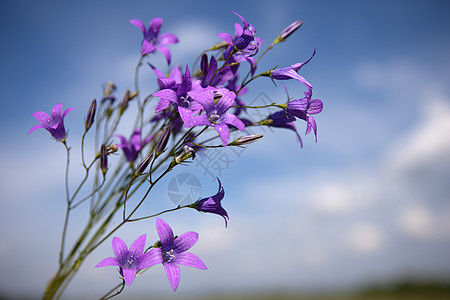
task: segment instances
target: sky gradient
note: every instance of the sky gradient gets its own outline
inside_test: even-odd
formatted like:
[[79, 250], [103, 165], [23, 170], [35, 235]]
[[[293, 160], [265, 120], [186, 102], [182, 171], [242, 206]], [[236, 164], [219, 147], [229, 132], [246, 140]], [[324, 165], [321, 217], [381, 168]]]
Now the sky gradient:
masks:
[[[195, 161], [190, 167], [177, 170], [165, 180], [143, 210], [156, 211], [172, 206], [166, 190], [174, 175], [188, 173], [200, 180], [202, 198], [216, 193], [218, 185], [213, 176], [219, 176], [226, 193], [222, 203], [231, 217], [226, 229], [220, 217], [187, 211], [164, 216], [177, 235], [191, 230], [199, 233], [200, 239], [191, 251], [201, 257], [208, 267], [207, 271], [182, 267], [181, 283], [175, 295], [171, 289], [161, 265], [136, 279], [122, 297], [153, 294], [177, 298], [194, 293], [205, 295], [233, 291], [293, 290], [348, 288], [406, 278], [450, 280], [450, 34], [449, 3], [445, 1], [280, 1], [255, 2], [232, 1], [211, 5], [209, 1], [173, 2], [169, 5], [154, 1], [2, 1], [0, 5], [1, 37], [1, 129], [5, 144], [0, 155], [0, 274], [0, 296], [39, 295], [56, 268], [58, 247], [64, 212], [64, 149], [42, 129], [27, 136], [28, 130], [37, 123], [31, 115], [35, 110], [50, 111], [54, 104], [63, 102], [63, 108], [76, 107], [67, 117], [68, 141], [77, 150], [85, 116], [91, 99], [101, 97], [102, 85], [111, 80], [117, 84], [119, 96], [134, 85], [134, 68], [140, 56], [141, 32], [127, 21], [137, 18], [147, 23], [157, 15], [165, 20], [161, 31], [175, 33], [181, 42], [171, 48], [173, 64], [191, 65], [200, 51], [219, 41], [216, 32], [233, 32], [238, 18], [228, 11], [236, 11], [253, 24], [266, 46], [291, 22], [300, 19], [305, 23], [295, 34], [268, 54], [258, 67], [259, 71], [304, 61], [317, 49], [317, 55], [300, 73], [314, 86], [313, 98], [323, 99], [324, 111], [315, 118], [318, 124], [318, 143], [311, 134], [305, 137], [305, 123], [295, 122], [305, 144], [302, 150], [293, 131], [264, 129], [264, 139], [238, 153], [224, 152], [231, 160], [221, 171], [209, 168], [208, 173]], [[67, 297], [99, 297], [119, 281], [114, 267], [95, 269], [95, 264], [112, 254], [110, 239], [89, 257], [67, 291]], [[249, 88], [246, 102], [286, 101], [282, 85], [275, 87], [269, 79], [263, 78]], [[154, 219], [126, 227], [116, 233], [129, 245], [144, 232], [149, 244], [157, 240]], [[140, 81], [143, 94], [149, 93], [156, 87], [152, 70], [143, 68]], [[296, 82], [287, 82], [290, 96], [302, 97], [304, 90]], [[74, 150], [72, 182], [79, 180], [77, 156]], [[162, 55], [157, 53], [149, 59], [159, 67], [166, 67]], [[81, 212], [73, 218], [73, 230], [85, 223]], [[124, 125], [122, 133], [128, 137], [129, 129]]]

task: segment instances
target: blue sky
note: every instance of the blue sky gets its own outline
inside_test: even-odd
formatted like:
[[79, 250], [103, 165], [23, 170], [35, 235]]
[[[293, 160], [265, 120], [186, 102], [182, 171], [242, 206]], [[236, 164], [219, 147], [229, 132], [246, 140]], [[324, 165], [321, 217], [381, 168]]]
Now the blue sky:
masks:
[[[200, 51], [218, 41], [217, 32], [233, 32], [237, 19], [229, 10], [237, 11], [256, 27], [257, 33], [267, 44], [292, 21], [302, 19], [305, 23], [290, 39], [269, 53], [260, 63], [260, 71], [306, 60], [316, 48], [316, 57], [300, 71], [314, 87], [314, 97], [324, 100], [324, 110], [318, 117], [318, 144], [311, 135], [304, 137], [305, 124], [296, 122], [305, 144], [301, 150], [293, 132], [280, 130], [264, 130], [264, 139], [239, 154], [225, 152], [232, 161], [219, 175], [226, 192], [224, 204], [231, 217], [226, 230], [220, 217], [187, 211], [164, 217], [178, 233], [193, 230], [201, 235], [192, 251], [206, 261], [208, 272], [184, 267], [179, 291], [174, 295], [160, 266], [135, 281], [125, 295], [154, 294], [177, 297], [192, 293], [209, 293], [233, 291], [289, 290], [302, 291], [318, 288], [349, 288], [365, 284], [412, 277], [450, 279], [450, 267], [450, 32], [449, 5], [444, 1], [267, 1], [257, 2], [227, 1], [219, 5], [205, 1], [160, 3], [153, 1], [2, 1], [0, 5], [2, 46], [1, 51], [1, 130], [5, 142], [0, 159], [0, 239], [1, 271], [0, 293], [7, 295], [40, 295], [46, 281], [56, 269], [57, 252], [64, 211], [64, 148], [49, 138], [44, 130], [25, 135], [37, 121], [30, 115], [37, 110], [49, 111], [56, 102], [76, 109], [65, 119], [71, 145], [77, 149], [84, 116], [91, 100], [101, 97], [101, 86], [111, 79], [117, 84], [119, 94], [133, 86], [134, 65], [138, 62], [141, 33], [127, 21], [138, 17], [146, 23], [158, 16], [164, 19], [163, 31], [179, 35], [180, 43], [171, 47], [174, 64], [191, 65]], [[98, 261], [113, 254], [108, 241], [87, 260], [66, 295], [77, 297], [82, 293], [88, 298], [97, 297], [118, 281], [114, 268], [93, 269]], [[261, 101], [263, 95], [276, 101], [285, 101], [284, 90], [262, 79], [250, 88], [246, 101]], [[142, 233], [147, 233], [151, 241], [157, 240], [154, 220], [128, 226], [117, 233], [129, 244]], [[174, 175], [188, 172], [201, 180], [203, 197], [215, 193], [218, 185], [195, 163], [175, 171]], [[144, 209], [155, 210], [172, 205], [166, 194], [170, 175]], [[142, 92], [151, 92], [156, 84], [151, 70], [143, 70], [141, 80]], [[302, 97], [303, 90], [296, 82], [287, 82], [290, 95]], [[73, 229], [85, 223], [81, 213], [73, 218]], [[165, 67], [160, 54], [150, 57], [161, 68]], [[76, 156], [72, 159], [74, 183], [78, 178]]]

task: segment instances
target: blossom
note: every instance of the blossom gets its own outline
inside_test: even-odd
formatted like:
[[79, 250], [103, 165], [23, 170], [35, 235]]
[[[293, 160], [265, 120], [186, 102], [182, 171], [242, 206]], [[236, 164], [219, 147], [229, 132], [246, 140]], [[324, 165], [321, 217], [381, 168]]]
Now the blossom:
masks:
[[163, 89], [172, 88], [177, 85], [181, 83], [182, 77], [181, 72], [178, 66], [174, 66], [169, 76], [167, 77], [166, 78], [165, 74], [158, 69], [156, 67], [149, 63], [149, 65], [153, 70], [157, 76], [157, 82], [160, 89]]
[[225, 209], [222, 207], [221, 202], [223, 200], [224, 196], [224, 190], [219, 179], [218, 180], [219, 184], [219, 188], [218, 193], [210, 197], [201, 199], [190, 205], [190, 207], [202, 212], [211, 213], [219, 215], [223, 217], [225, 221], [225, 224], [227, 224], [227, 219], [229, 219], [229, 217]]
[[287, 111], [298, 118], [305, 120], [307, 124], [306, 134], [310, 134], [312, 128], [313, 129], [317, 143], [317, 126], [315, 120], [311, 115], [317, 114], [321, 112], [323, 108], [323, 102], [319, 99], [311, 99], [312, 95], [312, 89], [309, 87], [307, 92], [305, 92], [305, 97], [301, 99], [296, 99], [291, 101], [287, 103], [286, 108]]
[[230, 45], [243, 52], [252, 53], [252, 55], [255, 55], [260, 47], [259, 40], [256, 39], [255, 36], [256, 31], [253, 25], [249, 24], [244, 18], [235, 12], [231, 11], [236, 15], [242, 20], [243, 26], [237, 23], [235, 25], [235, 35], [234, 39], [230, 34], [226, 33], [218, 33], [217, 35], [219, 37]]
[[188, 95], [191, 97], [203, 107], [205, 114], [198, 115], [183, 119], [186, 127], [191, 127], [204, 125], [209, 126], [213, 126], [218, 132], [224, 147], [228, 144], [229, 138], [229, 130], [228, 125], [232, 125], [242, 131], [245, 127], [244, 123], [234, 114], [227, 113], [227, 111], [235, 102], [236, 95], [235, 93], [224, 88], [216, 90], [207, 89], [200, 91], [198, 90], [189, 92]]
[[59, 141], [64, 142], [66, 137], [66, 133], [63, 121], [65, 117], [68, 113], [74, 109], [74, 107], [69, 108], [62, 112], [62, 104], [56, 104], [53, 108], [51, 112], [51, 116], [44, 112], [40, 111], [34, 112], [32, 115], [42, 124], [36, 125], [29, 130], [28, 134], [40, 128], [43, 128], [50, 132], [50, 133], [55, 139]]
[[156, 224], [156, 228], [160, 239], [161, 245], [162, 262], [164, 267], [170, 284], [173, 290], [176, 291], [180, 280], [180, 269], [179, 265], [189, 266], [204, 270], [207, 268], [203, 261], [198, 257], [190, 252], [185, 252], [188, 250], [198, 241], [198, 234], [195, 232], [187, 232], [175, 238], [171, 227], [163, 220], [157, 217]]
[[285, 80], [294, 79], [304, 84], [308, 87], [311, 87], [311, 84], [303, 77], [297, 73], [300, 69], [300, 68], [306, 64], [312, 59], [316, 52], [315, 49], [311, 57], [306, 61], [302, 63], [297, 63], [292, 65], [288, 67], [272, 70], [268, 72], [261, 74], [261, 75], [265, 76], [269, 76], [273, 79], [280, 80]]
[[126, 158], [128, 162], [134, 162], [141, 148], [145, 146], [153, 137], [153, 135], [149, 136], [147, 139], [143, 140], [141, 138], [141, 131], [140, 129], [136, 129], [131, 136], [128, 142], [125, 137], [124, 137], [120, 135], [115, 135], [121, 140], [121, 144], [117, 146], [122, 149]]
[[145, 248], [146, 234], [144, 234], [137, 238], [128, 249], [126, 243], [121, 239], [117, 237], [114, 237], [112, 243], [113, 250], [115, 257], [108, 257], [97, 264], [96, 267], [113, 266], [118, 266], [120, 272], [123, 276], [126, 286], [130, 286], [134, 279], [138, 270], [144, 269], [163, 262], [160, 248], [154, 248], [147, 252], [143, 253]]
[[141, 51], [141, 55], [146, 55], [146, 54], [155, 52], [157, 50], [161, 51], [163, 55], [164, 55], [169, 65], [171, 60], [171, 55], [167, 45], [178, 43], [178, 39], [175, 35], [170, 33], [166, 33], [159, 35], [160, 28], [162, 25], [162, 18], [153, 18], [149, 24], [149, 25], [147, 30], [145, 26], [141, 20], [137, 19], [133, 19], [129, 21], [132, 24], [139, 28], [143, 32], [144, 38], [142, 45]]
[[303, 147], [303, 143], [301, 138], [297, 131], [296, 127], [294, 123], [295, 119], [295, 116], [286, 111], [282, 110], [276, 112], [269, 115], [267, 119], [260, 122], [261, 125], [265, 125], [274, 127], [285, 128], [289, 129], [295, 132], [299, 140], [301, 147]]

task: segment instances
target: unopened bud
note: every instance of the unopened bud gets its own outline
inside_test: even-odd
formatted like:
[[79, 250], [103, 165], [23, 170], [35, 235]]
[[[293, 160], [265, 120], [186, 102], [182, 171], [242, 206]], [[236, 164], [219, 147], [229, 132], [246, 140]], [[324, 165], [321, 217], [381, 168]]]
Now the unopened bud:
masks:
[[94, 122], [97, 105], [96, 99], [93, 99], [93, 100], [90, 105], [87, 115], [85, 123], [85, 132], [87, 132], [93, 124]]
[[108, 168], [108, 163], [107, 152], [105, 144], [103, 144], [101, 145], [100, 154], [100, 168], [103, 174], [104, 177], [106, 173]]
[[299, 20], [297, 20], [291, 24], [281, 32], [281, 33], [276, 39], [274, 42], [274, 44], [285, 40], [300, 27], [303, 23], [303, 21]]
[[259, 140], [264, 136], [261, 134], [255, 134], [253, 135], [246, 136], [244, 137], [240, 137], [228, 144], [230, 146], [240, 146], [250, 144]]
[[130, 91], [131, 90], [127, 89], [122, 99], [121, 106], [120, 105], [120, 110], [119, 114], [121, 115], [127, 108], [128, 106], [128, 102], [130, 99]]
[[171, 130], [171, 126], [167, 126], [160, 134], [159, 139], [156, 146], [156, 156], [158, 156], [164, 152], [168, 142], [170, 135]]
[[119, 148], [117, 148], [119, 147], [115, 144], [111, 145], [106, 147], [107, 153], [108, 155], [113, 153], [117, 152]]
[[135, 172], [135, 176], [137, 177], [141, 175], [145, 170], [151, 161], [153, 157], [153, 153], [151, 153], [145, 157], [140, 163], [137, 168]]
[[207, 73], [208, 67], [208, 58], [207, 54], [203, 54], [201, 59], [200, 68], [201, 72], [205, 74]]

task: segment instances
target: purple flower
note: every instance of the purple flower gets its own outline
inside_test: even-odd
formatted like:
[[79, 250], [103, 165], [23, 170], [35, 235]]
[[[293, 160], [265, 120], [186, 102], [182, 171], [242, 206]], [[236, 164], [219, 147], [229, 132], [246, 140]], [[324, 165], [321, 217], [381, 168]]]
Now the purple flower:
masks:
[[59, 141], [64, 142], [66, 137], [66, 133], [63, 121], [65, 117], [68, 113], [74, 109], [74, 107], [66, 109], [63, 114], [62, 109], [62, 104], [56, 104], [53, 108], [51, 112], [51, 116], [44, 112], [40, 111], [35, 112], [32, 114], [41, 124], [37, 125], [33, 127], [29, 130], [28, 134], [40, 128], [43, 128], [50, 132], [50, 133], [55, 139]]
[[126, 138], [120, 135], [115, 135], [121, 140], [121, 144], [117, 146], [122, 149], [126, 158], [128, 162], [134, 162], [137, 157], [138, 154], [142, 147], [144, 147], [153, 137], [153, 135], [149, 136], [148, 138], [143, 141], [141, 138], [141, 131], [140, 129], [136, 129], [131, 136], [128, 142]]
[[302, 139], [301, 138], [297, 131], [294, 121], [296, 120], [294, 116], [288, 112], [283, 110], [271, 114], [266, 120], [265, 120], [261, 122], [261, 125], [266, 125], [274, 127], [285, 128], [289, 129], [295, 132], [299, 140], [301, 147], [303, 147]]
[[167, 89], [172, 88], [178, 84], [180, 84], [182, 80], [182, 77], [181, 72], [178, 66], [174, 66], [168, 78], [167, 76], [166, 78], [165, 74], [151, 64], [149, 62], [149, 65], [153, 70], [157, 76], [158, 77], [157, 82], [159, 86], [160, 89]]
[[190, 116], [187, 118], [183, 118], [186, 127], [191, 127], [204, 125], [209, 126], [213, 126], [218, 132], [224, 147], [228, 144], [229, 138], [229, 131], [228, 124], [233, 126], [242, 131], [245, 127], [244, 123], [236, 116], [226, 112], [235, 102], [236, 95], [235, 93], [224, 88], [215, 90], [207, 89], [200, 91], [198, 90], [189, 92], [188, 95], [202, 106], [205, 114]]
[[313, 129], [317, 143], [317, 126], [315, 120], [311, 115], [317, 114], [321, 112], [323, 108], [323, 102], [319, 99], [311, 99], [312, 95], [312, 89], [309, 87], [307, 92], [305, 92], [305, 97], [301, 99], [296, 99], [291, 101], [287, 103], [286, 107], [287, 111], [298, 118], [305, 120], [307, 124], [306, 134], [310, 134], [312, 128]]
[[234, 39], [230, 34], [226, 33], [218, 33], [217, 35], [219, 37], [230, 45], [243, 52], [250, 53], [255, 56], [260, 46], [259, 41], [255, 37], [256, 29], [250, 24], [241, 16], [235, 12], [231, 12], [235, 14], [243, 21], [243, 26], [237, 23], [235, 25], [235, 35]]
[[208, 65], [207, 59], [207, 55], [205, 53], [202, 57], [201, 66], [201, 70], [204, 74], [204, 77], [202, 78], [201, 85], [204, 89], [208, 86], [216, 87], [222, 85], [233, 78], [237, 71], [238, 67], [237, 65], [233, 66], [225, 66], [221, 68], [217, 71], [218, 67], [217, 62], [214, 56], [212, 56]]
[[130, 247], [129, 250], [123, 240], [117, 237], [114, 237], [112, 243], [113, 250], [115, 257], [110, 257], [103, 260], [96, 265], [96, 267], [113, 266], [118, 266], [120, 272], [123, 276], [126, 286], [130, 286], [134, 279], [138, 270], [144, 269], [163, 262], [162, 256], [160, 248], [154, 248], [147, 252], [143, 253], [145, 247], [146, 235], [144, 234], [137, 238]]
[[142, 31], [144, 35], [144, 39], [142, 45], [141, 51], [141, 55], [146, 55], [146, 54], [155, 52], [157, 49], [162, 52], [166, 59], [169, 65], [171, 60], [171, 55], [167, 45], [173, 44], [178, 42], [178, 38], [174, 34], [166, 33], [159, 35], [160, 28], [162, 25], [162, 18], [155, 18], [149, 23], [148, 30], [145, 26], [141, 20], [137, 19], [130, 20], [129, 22], [137, 27]]
[[201, 199], [189, 206], [199, 211], [203, 212], [216, 214], [222, 216], [225, 221], [226, 226], [227, 224], [227, 219], [229, 219], [228, 215], [225, 209], [222, 207], [221, 202], [223, 200], [224, 196], [224, 190], [219, 179], [218, 178], [219, 184], [219, 188], [218, 193], [210, 197]]
[[297, 73], [303, 65], [307, 64], [313, 57], [316, 52], [315, 49], [311, 57], [306, 61], [302, 63], [297, 63], [285, 68], [276, 69], [262, 74], [260, 75], [269, 76], [273, 79], [280, 80], [285, 80], [294, 79], [304, 84], [308, 87], [311, 87], [311, 84], [308, 83], [305, 78], [301, 76]]
[[180, 269], [179, 265], [189, 266], [204, 270], [208, 269], [201, 259], [195, 255], [186, 251], [190, 249], [198, 240], [198, 234], [195, 232], [187, 232], [175, 238], [171, 228], [164, 220], [157, 218], [156, 223], [156, 227], [161, 243], [162, 262], [164, 267], [170, 284], [173, 290], [176, 291], [180, 280]]

